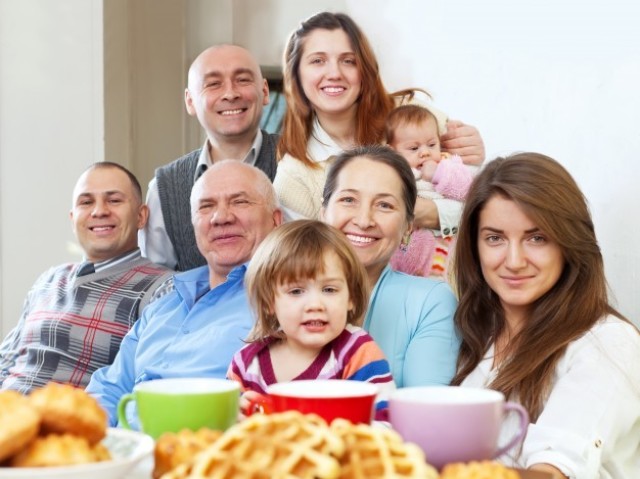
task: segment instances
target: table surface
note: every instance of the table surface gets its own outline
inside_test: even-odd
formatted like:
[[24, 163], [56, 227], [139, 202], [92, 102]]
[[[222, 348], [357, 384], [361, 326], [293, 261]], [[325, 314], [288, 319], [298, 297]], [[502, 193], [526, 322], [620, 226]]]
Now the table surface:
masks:
[[[122, 479], [151, 479], [151, 477], [153, 466], [153, 458], [149, 457], [138, 464], [136, 468]], [[536, 471], [517, 469], [521, 479], [549, 479], [552, 477], [550, 473]]]

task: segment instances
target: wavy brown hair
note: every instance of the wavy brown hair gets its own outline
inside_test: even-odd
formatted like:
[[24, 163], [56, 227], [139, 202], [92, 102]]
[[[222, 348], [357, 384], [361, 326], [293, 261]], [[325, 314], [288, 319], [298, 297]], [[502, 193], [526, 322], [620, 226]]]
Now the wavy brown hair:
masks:
[[259, 246], [250, 262], [244, 279], [250, 303], [256, 315], [256, 322], [248, 337], [248, 341], [257, 341], [267, 337], [284, 338], [274, 311], [276, 289], [279, 285], [315, 277], [324, 271], [326, 254], [332, 253], [337, 255], [346, 279], [350, 298], [354, 308], [346, 314], [348, 324], [360, 325], [367, 309], [369, 296], [367, 273], [343, 233], [329, 225], [315, 220], [297, 220], [280, 225], [268, 235]]
[[373, 50], [367, 38], [351, 17], [342, 13], [321, 12], [312, 16], [301, 23], [300, 27], [291, 34], [284, 51], [283, 82], [287, 106], [278, 148], [278, 158], [282, 158], [287, 153], [303, 162], [307, 166], [313, 168], [319, 167], [307, 154], [307, 144], [312, 131], [313, 109], [302, 88], [299, 76], [299, 67], [306, 37], [316, 29], [332, 30], [341, 29], [346, 33], [356, 57], [356, 63], [361, 79], [361, 90], [357, 108], [355, 136], [356, 145], [380, 143], [383, 138], [385, 117], [394, 106], [394, 94], [389, 94], [384, 87], [380, 76], [378, 64]]
[[573, 178], [556, 160], [537, 153], [521, 153], [492, 161], [478, 174], [469, 191], [461, 218], [454, 258], [454, 273], [459, 302], [455, 317], [455, 323], [462, 336], [456, 374], [451, 384], [458, 385], [475, 369], [490, 347], [505, 329], [505, 315], [498, 296], [490, 289], [482, 274], [478, 250], [478, 226], [480, 213], [489, 200], [497, 195], [514, 201], [535, 224], [560, 246], [564, 260], [564, 266], [559, 279], [551, 289], [533, 303], [523, 328], [511, 341], [507, 356], [489, 387], [502, 392], [508, 398], [516, 398], [528, 411], [532, 422], [536, 421], [551, 390], [555, 368], [570, 343], [584, 334], [599, 320], [609, 313], [625, 320], [609, 303], [603, 260], [586, 200]]

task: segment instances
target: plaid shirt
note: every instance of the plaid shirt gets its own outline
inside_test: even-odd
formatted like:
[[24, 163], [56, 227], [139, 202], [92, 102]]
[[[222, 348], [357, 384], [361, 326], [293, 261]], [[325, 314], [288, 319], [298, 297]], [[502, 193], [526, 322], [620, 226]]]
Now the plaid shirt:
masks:
[[55, 267], [44, 273], [36, 282], [27, 296], [20, 320], [0, 346], [0, 385], [2, 389], [13, 389], [26, 393], [51, 381], [86, 387], [94, 370], [111, 363], [118, 352], [121, 340], [137, 319], [143, 307], [160, 295], [153, 295], [157, 288], [172, 275], [170, 271], [141, 257], [139, 249], [104, 263], [97, 264], [95, 273], [77, 276], [79, 264], [68, 264]]

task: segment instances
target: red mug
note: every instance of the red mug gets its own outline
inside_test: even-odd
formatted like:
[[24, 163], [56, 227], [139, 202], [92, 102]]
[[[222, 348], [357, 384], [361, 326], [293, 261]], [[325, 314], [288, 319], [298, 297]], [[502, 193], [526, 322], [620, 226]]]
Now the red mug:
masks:
[[378, 389], [374, 384], [360, 381], [335, 379], [327, 380], [317, 379], [319, 380], [300, 380], [273, 384], [267, 388], [267, 394], [255, 401], [250, 401], [249, 414], [260, 410], [267, 414], [295, 410], [304, 413], [315, 413], [329, 423], [338, 418], [343, 418], [355, 423], [361, 423], [370, 424], [374, 415], [374, 404]]

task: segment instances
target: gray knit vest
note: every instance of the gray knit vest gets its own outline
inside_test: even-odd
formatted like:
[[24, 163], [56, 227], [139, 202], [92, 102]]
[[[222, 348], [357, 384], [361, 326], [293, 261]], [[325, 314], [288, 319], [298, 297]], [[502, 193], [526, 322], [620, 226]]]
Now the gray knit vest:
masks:
[[[163, 217], [167, 233], [176, 252], [177, 262], [176, 271], [183, 271], [204, 265], [206, 261], [197, 248], [193, 227], [191, 222], [190, 199], [191, 190], [195, 181], [196, 168], [201, 150], [197, 149], [165, 166], [156, 169], [155, 174]], [[278, 135], [268, 133], [262, 129], [263, 140], [255, 165], [267, 174], [272, 182], [276, 172], [276, 148], [278, 140]]]

